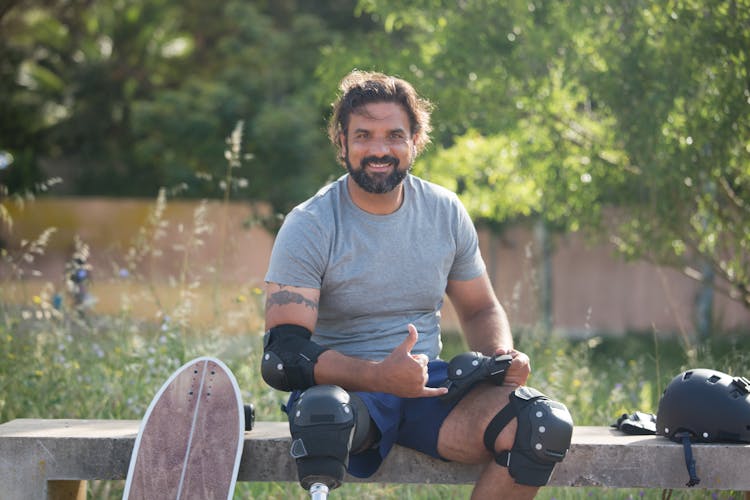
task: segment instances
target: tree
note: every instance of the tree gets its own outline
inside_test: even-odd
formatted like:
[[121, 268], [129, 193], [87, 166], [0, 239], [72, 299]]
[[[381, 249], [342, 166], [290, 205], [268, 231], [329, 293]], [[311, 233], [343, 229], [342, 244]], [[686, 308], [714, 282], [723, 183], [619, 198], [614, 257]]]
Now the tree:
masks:
[[296, 0], [278, 2], [227, 0], [215, 2], [165, 0], [149, 1], [141, 0], [82, 2], [28, 0], [0, 12], [0, 69], [4, 112], [0, 117], [0, 149], [7, 149], [17, 158], [12, 170], [20, 184], [32, 184], [51, 166], [62, 173], [71, 194], [153, 196], [160, 187], [182, 186], [184, 196], [221, 196], [219, 182], [223, 168], [224, 138], [239, 120], [245, 122], [245, 148], [255, 157], [237, 174], [251, 178], [244, 195], [271, 202], [276, 210], [284, 212], [312, 192], [337, 168], [323, 130], [328, 103], [319, 89], [335, 87], [335, 82], [317, 83], [316, 69], [322, 56], [321, 48], [349, 38], [340, 32], [360, 34], [375, 26], [352, 18], [353, 0], [334, 0], [312, 4]]
[[[530, 215], [540, 217], [551, 227], [592, 230], [615, 241], [620, 251], [629, 258], [644, 258], [681, 269], [701, 280], [710, 268], [717, 278], [717, 287], [750, 308], [750, 145], [748, 141], [750, 82], [750, 4], [745, 0], [728, 0], [708, 6], [696, 1], [625, 0], [608, 4], [585, 0], [558, 2], [477, 0], [457, 3], [424, 0], [405, 7], [395, 0], [362, 0], [359, 11], [379, 19], [390, 36], [398, 72], [407, 76], [438, 103], [437, 122], [437, 146], [422, 163], [423, 174], [459, 191], [474, 217], [498, 223]], [[603, 227], [600, 213], [611, 206], [619, 216], [617, 227]], [[386, 64], [380, 52], [371, 54], [374, 65]]]

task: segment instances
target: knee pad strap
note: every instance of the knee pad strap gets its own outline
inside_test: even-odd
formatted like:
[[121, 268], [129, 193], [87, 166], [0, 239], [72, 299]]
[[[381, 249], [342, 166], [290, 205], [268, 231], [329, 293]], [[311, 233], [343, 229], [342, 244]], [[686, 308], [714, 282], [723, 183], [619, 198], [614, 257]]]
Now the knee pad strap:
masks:
[[[556, 462], [562, 461], [570, 445], [573, 427], [572, 417], [565, 406], [561, 403], [551, 400], [537, 390], [527, 387], [519, 387], [509, 395], [510, 403], [495, 416], [486, 429], [484, 436], [485, 447], [494, 455], [496, 463], [509, 469], [511, 475], [517, 483], [534, 486], [546, 486]], [[513, 446], [509, 451], [496, 452], [494, 444], [500, 432], [516, 416], [518, 425]]]

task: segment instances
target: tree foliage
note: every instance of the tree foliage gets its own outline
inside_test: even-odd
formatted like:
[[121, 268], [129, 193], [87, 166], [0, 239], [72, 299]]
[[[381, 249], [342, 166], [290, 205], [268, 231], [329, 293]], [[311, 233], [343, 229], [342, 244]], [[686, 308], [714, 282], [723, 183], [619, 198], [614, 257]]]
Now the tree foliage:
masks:
[[330, 175], [334, 161], [323, 131], [326, 105], [315, 77], [322, 47], [343, 39], [339, 32], [367, 31], [374, 25], [353, 18], [353, 1], [333, 0], [318, 6], [295, 0], [279, 2], [229, 0], [218, 2], [163, 0], [105, 0], [82, 2], [28, 0], [11, 6], [0, 18], [0, 42], [3, 112], [0, 116], [0, 150], [11, 151], [16, 161], [2, 180], [18, 190], [20, 184], [31, 185], [44, 175], [42, 165], [64, 176], [69, 192], [80, 194], [153, 196], [160, 186], [187, 186], [187, 196], [219, 196], [216, 180], [223, 170], [224, 137], [240, 119], [246, 123], [246, 150], [254, 155], [240, 174], [253, 179], [244, 195], [269, 201], [281, 212], [311, 193]]
[[[422, 164], [423, 174], [459, 191], [474, 216], [496, 222], [532, 214], [543, 218], [550, 226], [568, 229], [591, 228], [612, 239], [624, 255], [675, 266], [700, 280], [715, 274], [720, 288], [750, 308], [750, 42], [750, 1], [730, 0], [716, 2], [636, 0], [609, 2], [574, 0], [562, 2], [478, 0], [454, 3], [435, 0], [413, 1], [407, 9], [396, 0], [362, 0], [360, 10], [381, 19], [385, 32], [392, 32], [397, 59], [409, 62], [396, 68], [437, 101], [438, 144]], [[602, 211], [616, 214], [615, 227], [602, 227]], [[377, 52], [370, 55], [379, 64], [386, 64]]]
[[547, 226], [564, 230], [586, 229], [612, 240], [624, 255], [672, 265], [699, 279], [718, 279], [718, 287], [750, 306], [750, 0], [616, 0], [568, 0], [556, 2], [537, 0], [413, 0], [244, 1], [110, 0], [89, 1], [30, 0], [6, 3], [0, 11], [0, 148], [11, 152], [16, 160], [0, 183], [34, 183], [49, 164], [70, 168], [65, 178], [79, 194], [153, 195], [158, 187], [187, 183], [189, 195], [218, 195], [216, 183], [194, 180], [220, 178], [224, 137], [238, 120], [245, 121], [245, 149], [255, 156], [236, 173], [250, 178], [247, 196], [269, 201], [281, 212], [311, 193], [327, 178], [337, 173], [330, 146], [325, 142], [324, 125], [338, 80], [354, 67], [402, 75], [436, 103], [434, 143], [416, 167], [419, 174], [458, 191], [476, 219], [497, 225], [522, 217], [541, 218]]

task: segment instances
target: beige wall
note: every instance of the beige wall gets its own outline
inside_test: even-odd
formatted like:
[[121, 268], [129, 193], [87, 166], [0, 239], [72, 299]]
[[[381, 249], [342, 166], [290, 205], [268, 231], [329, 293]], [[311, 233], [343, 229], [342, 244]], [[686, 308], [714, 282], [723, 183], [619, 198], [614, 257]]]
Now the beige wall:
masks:
[[[147, 247], [158, 249], [160, 254], [142, 260], [137, 272], [159, 279], [175, 278], [185, 269], [194, 278], [207, 278], [218, 272], [221, 266], [221, 280], [228, 283], [261, 283], [273, 241], [272, 236], [258, 226], [246, 229], [244, 224], [253, 214], [253, 210], [248, 204], [230, 204], [225, 214], [224, 208], [220, 202], [206, 203], [204, 211], [199, 208], [199, 202], [170, 201], [166, 205], [159, 227], [160, 236], [147, 238]], [[19, 211], [16, 207], [11, 210], [14, 221], [12, 238], [5, 236], [12, 248], [22, 239], [31, 240], [47, 227], [55, 227], [56, 231], [37, 266], [47, 277], [60, 275], [73, 249], [75, 234], [91, 247], [92, 259], [99, 280], [126, 267], [126, 254], [134, 247], [140, 231], [148, 226], [147, 221], [154, 207], [154, 201], [90, 198], [43, 198]], [[198, 228], [208, 230], [196, 234]]]
[[[673, 269], [660, 267], [642, 261], [628, 262], [617, 256], [614, 246], [606, 244], [591, 245], [580, 233], [553, 236], [552, 279], [552, 320], [554, 327], [568, 334], [583, 335], [600, 332], [619, 334], [629, 331], [652, 331], [695, 335], [694, 305], [699, 284], [694, 280]], [[538, 251], [531, 228], [519, 225], [495, 237], [485, 232], [480, 233], [480, 241], [498, 296], [505, 306], [514, 324], [533, 324], [540, 320], [539, 291], [541, 279], [538, 263]], [[717, 292], [714, 296], [714, 321], [724, 329], [741, 329], [750, 332], [750, 311]]]
[[[554, 237], [552, 265], [552, 318], [554, 327], [565, 333], [583, 335], [603, 332], [617, 334], [632, 330], [694, 334], [693, 312], [697, 283], [673, 270], [656, 267], [644, 262], [626, 262], [616, 256], [613, 248], [605, 244], [590, 247], [578, 233]], [[190, 279], [206, 281], [218, 278], [233, 287], [261, 285], [273, 240], [269, 234], [257, 226], [247, 229], [243, 223], [253, 216], [253, 211], [248, 204], [231, 204], [226, 211], [218, 201], [206, 204], [205, 213], [196, 215], [197, 202], [168, 202], [163, 219], [163, 234], [154, 244], [162, 254], [142, 260], [137, 271], [156, 280], [176, 279], [184, 270]], [[125, 265], [124, 254], [131, 248], [154, 203], [148, 200], [45, 198], [29, 204], [23, 211], [9, 205], [15, 222], [12, 237], [5, 233], [6, 246], [12, 251], [22, 239], [34, 239], [44, 228], [52, 226], [58, 228], [45, 253], [32, 265], [49, 281], [62, 276], [64, 263], [70, 256], [76, 234], [91, 247], [96, 279], [101, 281], [117, 274]], [[480, 245], [497, 292], [514, 325], [534, 325], [540, 320], [538, 302], [540, 275], [533, 233], [530, 227], [517, 225], [495, 236], [480, 230]], [[724, 328], [750, 330], [750, 311], [716, 293], [714, 318]], [[446, 329], [456, 329], [455, 317], [448, 303], [443, 314]], [[206, 233], [194, 234], [197, 227], [210, 228]]]

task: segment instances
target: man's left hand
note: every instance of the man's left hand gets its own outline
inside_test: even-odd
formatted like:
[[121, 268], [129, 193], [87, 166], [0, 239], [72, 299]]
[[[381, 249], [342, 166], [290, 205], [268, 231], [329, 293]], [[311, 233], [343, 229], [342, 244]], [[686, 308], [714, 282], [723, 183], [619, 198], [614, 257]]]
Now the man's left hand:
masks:
[[531, 372], [530, 360], [527, 355], [514, 349], [499, 348], [495, 351], [495, 355], [509, 354], [512, 358], [511, 364], [506, 373], [504, 381], [504, 385], [514, 385], [518, 386], [525, 385]]

